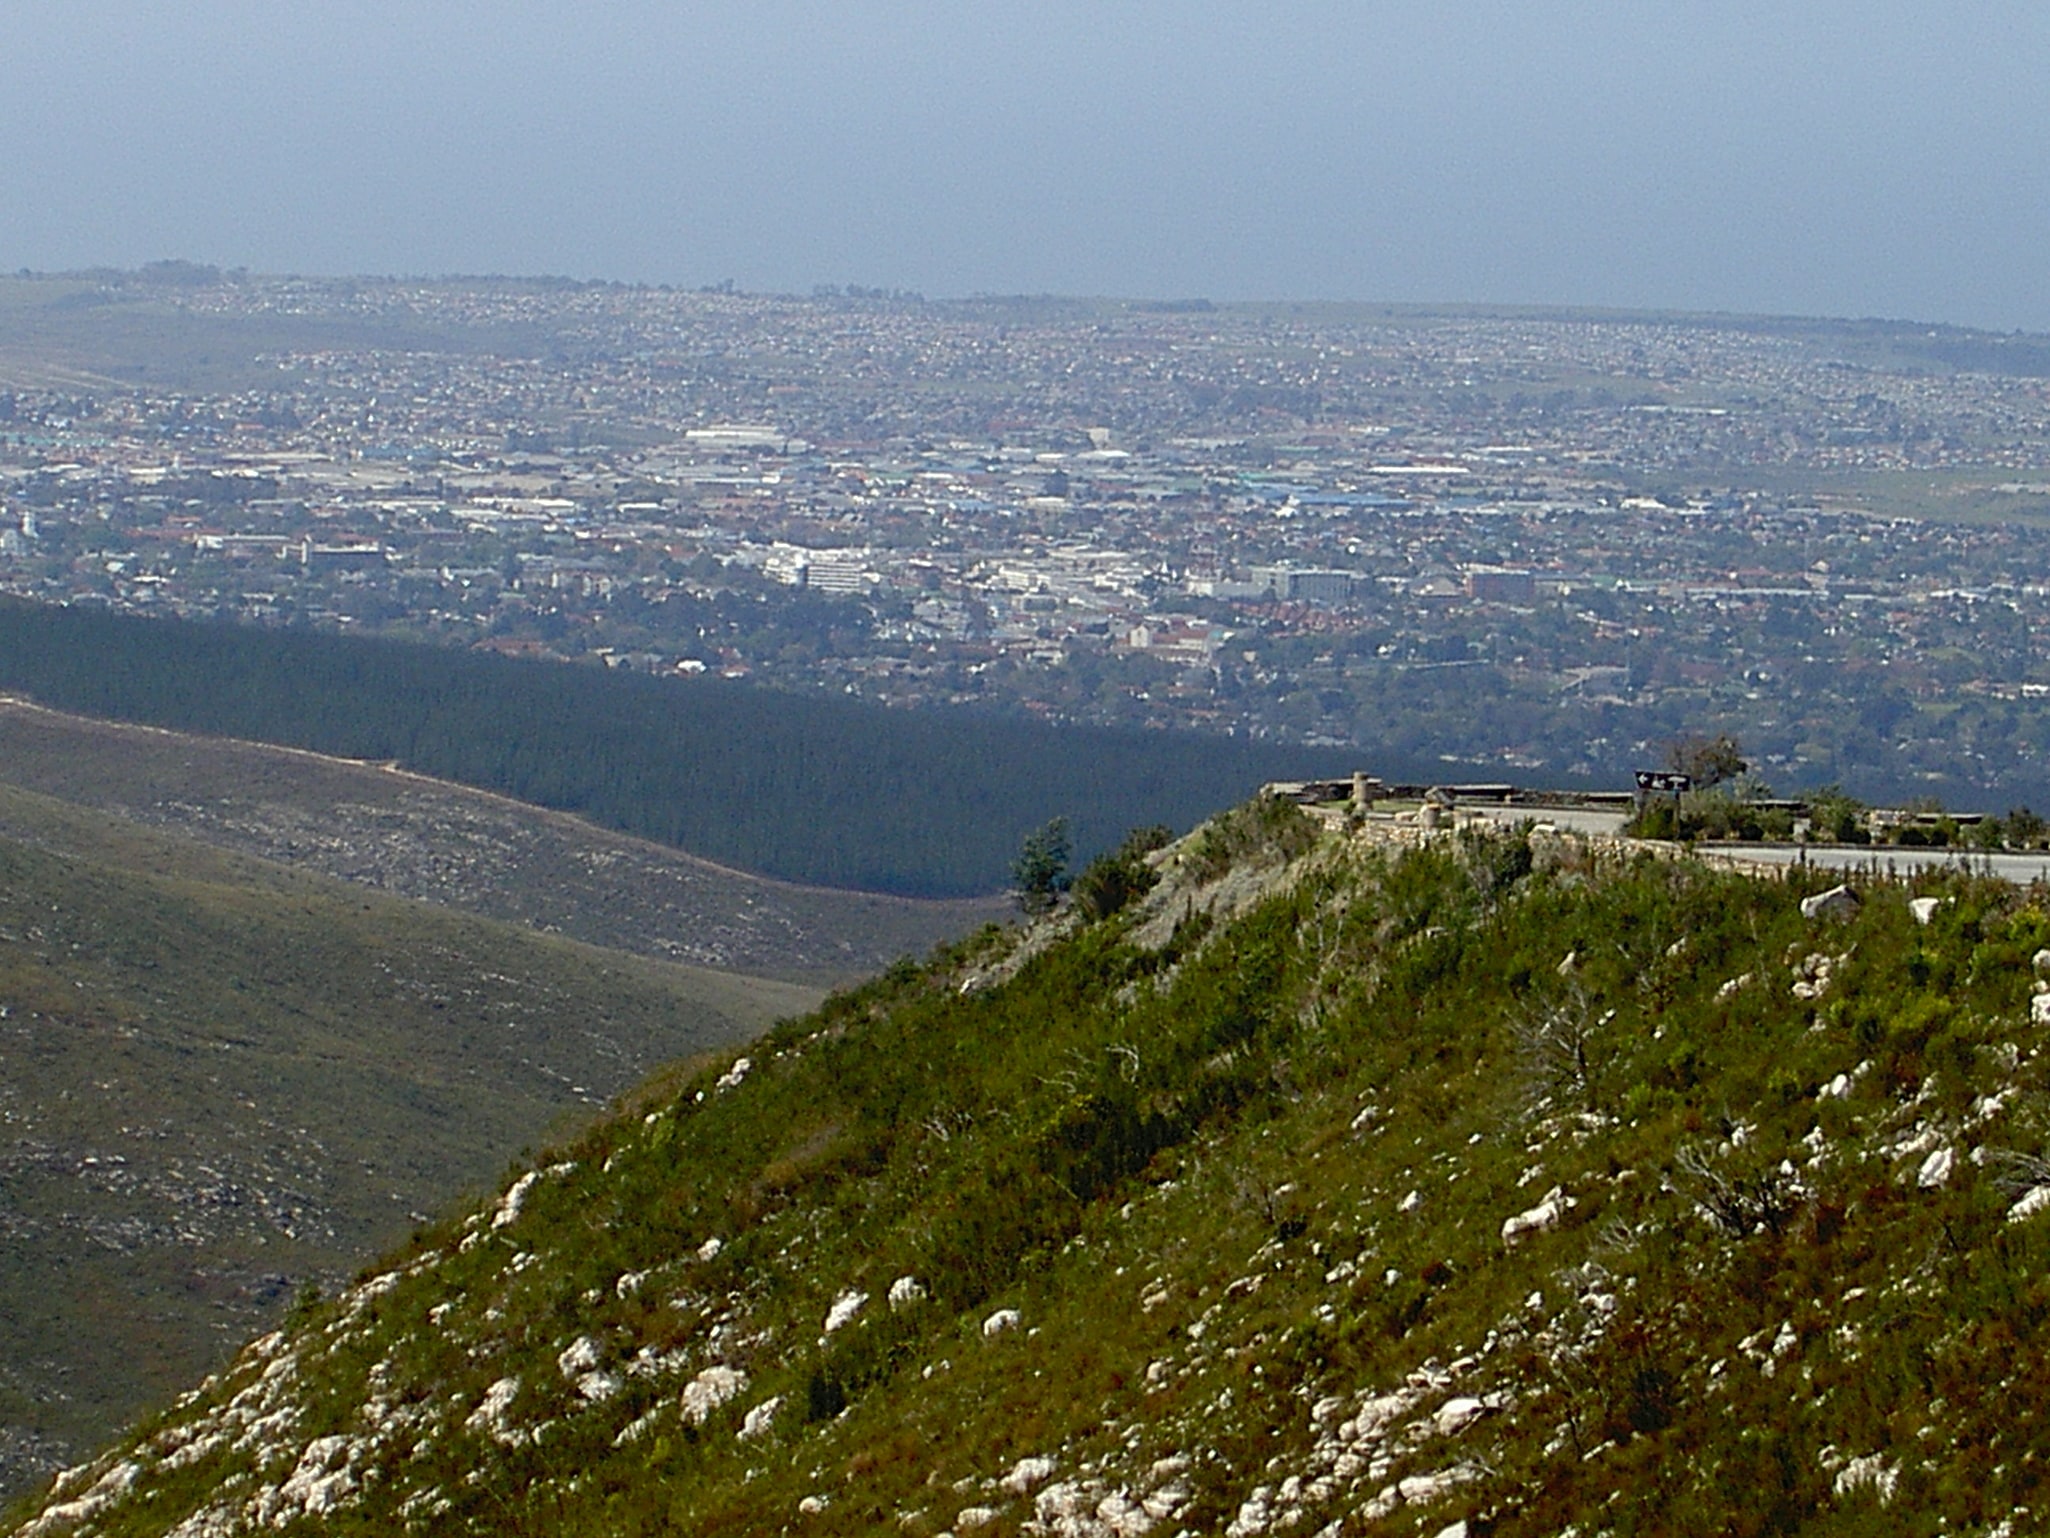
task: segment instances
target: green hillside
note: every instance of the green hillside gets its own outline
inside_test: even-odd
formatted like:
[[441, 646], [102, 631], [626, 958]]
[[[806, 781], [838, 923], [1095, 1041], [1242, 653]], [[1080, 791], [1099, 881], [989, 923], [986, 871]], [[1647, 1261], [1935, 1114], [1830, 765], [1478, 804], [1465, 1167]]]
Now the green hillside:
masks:
[[[1088, 922], [1078, 908], [891, 973], [723, 1060], [672, 1075], [293, 1320], [19, 1514], [23, 1533], [1106, 1534], [2017, 1533], [2045, 1502], [2044, 1331], [2050, 1316], [2050, 1029], [2030, 1001], [2050, 922], [2040, 896], [1954, 874], [1865, 887], [1850, 913], [1802, 914], [1807, 888], [1551, 838], [1457, 835], [1404, 851], [1273, 803], [1243, 808], [1157, 857], [1165, 879], [1131, 905]], [[1099, 878], [1087, 888], [1099, 913], [1131, 882]]]
[[738, 1041], [820, 997], [815, 990], [613, 954], [217, 851], [0, 786], [0, 1488], [20, 1491], [56, 1458], [78, 1455], [217, 1363], [314, 1280], [337, 1281], [464, 1192], [481, 1189], [514, 1151], [566, 1130], [664, 1061]]

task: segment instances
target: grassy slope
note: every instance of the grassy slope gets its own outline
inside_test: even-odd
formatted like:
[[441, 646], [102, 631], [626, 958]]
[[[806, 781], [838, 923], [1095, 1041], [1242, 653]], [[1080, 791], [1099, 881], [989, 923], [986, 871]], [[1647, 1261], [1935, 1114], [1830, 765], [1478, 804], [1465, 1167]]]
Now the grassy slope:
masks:
[[228, 848], [614, 948], [674, 961], [822, 985], [858, 979], [1006, 914], [1008, 898], [928, 901], [793, 885], [727, 869], [664, 846], [599, 829], [583, 820], [461, 786], [306, 752], [85, 718], [0, 698], [0, 781], [166, 828]]
[[[1596, 868], [1570, 846], [1474, 842], [1401, 858], [1326, 844], [1264, 895], [1257, 850], [1289, 832], [1286, 819], [1243, 816], [1221, 884], [1199, 887], [1202, 834], [1140, 933], [1120, 917], [1000, 966], [999, 948], [896, 973], [777, 1030], [738, 1064], [651, 1086], [631, 1111], [572, 1142], [514, 1203], [435, 1227], [346, 1295], [257, 1347], [126, 1446], [67, 1478], [42, 1532], [156, 1533], [201, 1510], [204, 1531], [747, 1532], [1266, 1532], [1435, 1532], [1459, 1517], [1496, 1534], [1973, 1531], [2044, 1499], [2041, 1358], [2050, 1306], [2050, 1217], [2015, 1220], [2010, 1204], [2043, 1172], [2048, 1028], [2030, 1022], [2030, 956], [2050, 938], [2050, 917], [2025, 894], [1953, 876], [1928, 881], [1947, 901], [1918, 928], [1898, 887], [1875, 887], [1850, 921], [1803, 919], [1799, 888], [1665, 862]], [[1509, 1245], [1501, 1225], [1558, 1186], [1558, 1220]], [[923, 1301], [885, 1302], [898, 1277], [918, 1278]]]
[[166, 836], [11, 788], [0, 788], [0, 1268], [0, 1471], [18, 1488], [43, 1438], [88, 1447], [277, 1314], [305, 1278], [342, 1275], [464, 1190], [485, 1184], [515, 1150], [588, 1111], [668, 1059], [738, 1040], [818, 998], [806, 988], [625, 956], [399, 900]]

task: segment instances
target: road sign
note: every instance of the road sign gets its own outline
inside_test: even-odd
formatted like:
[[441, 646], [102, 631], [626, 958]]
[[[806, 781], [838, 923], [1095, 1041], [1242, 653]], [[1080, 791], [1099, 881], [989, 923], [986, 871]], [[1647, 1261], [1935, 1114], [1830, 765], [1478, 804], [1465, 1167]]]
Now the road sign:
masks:
[[1691, 776], [1683, 773], [1656, 771], [1636, 771], [1635, 776], [1636, 787], [1641, 792], [1667, 792], [1678, 794], [1690, 791], [1692, 787]]

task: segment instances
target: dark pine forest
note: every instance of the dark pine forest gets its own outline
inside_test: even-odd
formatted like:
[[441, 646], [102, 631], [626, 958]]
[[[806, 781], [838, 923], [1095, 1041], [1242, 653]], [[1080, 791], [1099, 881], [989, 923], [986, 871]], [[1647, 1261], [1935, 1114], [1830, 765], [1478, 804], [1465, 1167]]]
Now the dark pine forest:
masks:
[[368, 638], [143, 618], [9, 600], [0, 603], [0, 688], [66, 711], [384, 762], [568, 812], [723, 863], [790, 881], [928, 897], [999, 890], [1024, 837], [1056, 816], [1068, 818], [1078, 861], [1115, 845], [1128, 828], [1161, 823], [1183, 829], [1272, 779], [1347, 772], [1356, 756], [1189, 734], [1059, 726], [974, 713], [897, 711], [846, 698], [784, 693], [717, 679], [672, 680]]

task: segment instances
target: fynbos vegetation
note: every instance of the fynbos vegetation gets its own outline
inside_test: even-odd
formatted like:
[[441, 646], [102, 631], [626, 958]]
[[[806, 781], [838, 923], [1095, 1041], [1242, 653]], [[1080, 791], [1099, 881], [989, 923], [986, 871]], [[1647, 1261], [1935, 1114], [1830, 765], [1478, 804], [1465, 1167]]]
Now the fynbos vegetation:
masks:
[[734, 1057], [648, 1086], [609, 1117], [266, 1339], [20, 1514], [26, 1534], [257, 1532], [1328, 1533], [2017, 1532], [2045, 1499], [2040, 1364], [2050, 1303], [2050, 1003], [2050, 918], [2037, 895], [1951, 873], [1802, 909], [1804, 872], [1782, 885], [1679, 861], [1599, 858], [1568, 839], [1467, 835], [1400, 849], [1263, 804], [1138, 859], [1154, 884], [1082, 922], [1072, 903], [1032, 935], [995, 931], [843, 994]]

